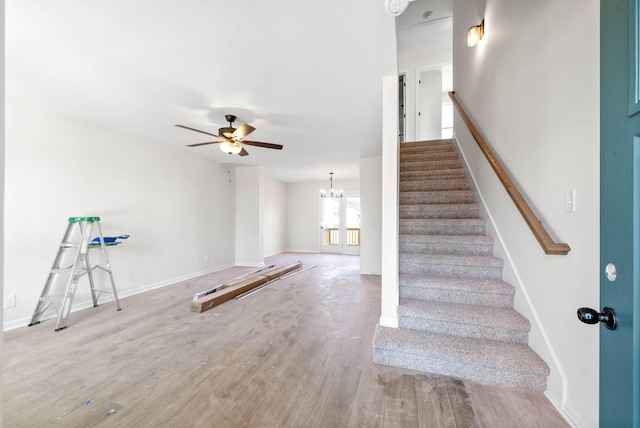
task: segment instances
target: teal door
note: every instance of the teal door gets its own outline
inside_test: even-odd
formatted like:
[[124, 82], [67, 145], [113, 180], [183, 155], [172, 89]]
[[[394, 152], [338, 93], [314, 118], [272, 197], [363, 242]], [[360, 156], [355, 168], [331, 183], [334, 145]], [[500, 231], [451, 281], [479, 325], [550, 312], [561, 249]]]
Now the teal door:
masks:
[[601, 309], [609, 307], [616, 313], [617, 329], [611, 330], [600, 322], [600, 427], [640, 427], [640, 91], [638, 6], [639, 0], [601, 0], [601, 57], [600, 154], [601, 158], [600, 211], [601, 263], [600, 287]]

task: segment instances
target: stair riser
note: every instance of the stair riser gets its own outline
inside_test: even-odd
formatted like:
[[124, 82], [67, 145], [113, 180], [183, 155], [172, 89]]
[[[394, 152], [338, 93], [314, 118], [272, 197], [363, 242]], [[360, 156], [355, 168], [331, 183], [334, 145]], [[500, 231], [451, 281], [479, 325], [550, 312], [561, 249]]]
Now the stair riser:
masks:
[[536, 373], [511, 371], [500, 367], [489, 367], [457, 361], [435, 353], [430, 355], [427, 349], [422, 355], [415, 355], [399, 351], [374, 348], [374, 362], [383, 365], [403, 368], [465, 379], [487, 384], [502, 385], [530, 389], [542, 392], [546, 390], [546, 382], [547, 376]]
[[461, 337], [468, 337], [482, 339], [525, 344], [528, 342], [528, 331], [512, 330], [472, 324], [465, 324], [440, 320], [404, 316], [400, 315], [398, 321], [400, 328], [407, 328], [420, 331], [426, 331], [438, 334], [444, 334]]
[[453, 190], [451, 191], [440, 191], [418, 192], [400, 192], [399, 199], [400, 205], [415, 205], [438, 204], [470, 204], [474, 203], [474, 198], [473, 193], [469, 190]]
[[493, 244], [481, 245], [457, 244], [438, 244], [432, 243], [427, 245], [421, 242], [404, 242], [400, 241], [399, 248], [401, 253], [438, 254], [458, 255], [481, 256], [487, 256], [492, 255], [493, 249]]
[[429, 288], [408, 286], [400, 283], [400, 298], [405, 298], [440, 302], [451, 303], [456, 303], [478, 305], [493, 307], [513, 307], [513, 303], [514, 299], [512, 295], [499, 294], [495, 293], [477, 293], [460, 290], [448, 290]]
[[401, 256], [399, 264], [399, 270], [400, 274], [410, 274], [441, 277], [450, 277], [455, 276], [463, 278], [494, 279], [501, 279], [502, 275], [502, 267], [453, 265], [443, 264], [430, 264], [411, 261], [404, 261]]
[[451, 179], [447, 180], [427, 180], [405, 181], [400, 181], [399, 188], [401, 192], [422, 191], [437, 191], [460, 190], [469, 190], [469, 182], [465, 179]]
[[473, 219], [479, 217], [479, 207], [475, 204], [467, 204], [464, 206], [441, 204], [437, 204], [433, 205], [401, 205], [399, 208], [399, 215], [400, 219]]

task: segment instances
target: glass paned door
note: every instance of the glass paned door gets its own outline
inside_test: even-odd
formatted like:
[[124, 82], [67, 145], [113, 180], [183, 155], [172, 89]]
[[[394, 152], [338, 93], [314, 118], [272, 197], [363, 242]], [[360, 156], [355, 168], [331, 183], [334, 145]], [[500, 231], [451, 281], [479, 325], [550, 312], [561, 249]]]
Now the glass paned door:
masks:
[[321, 233], [321, 251], [348, 254], [359, 254], [360, 240], [360, 199], [358, 196], [335, 198], [323, 198], [321, 201], [321, 225], [320, 229]]
[[321, 252], [341, 252], [340, 226], [341, 222], [341, 198], [324, 198], [321, 200], [322, 208], [321, 231]]

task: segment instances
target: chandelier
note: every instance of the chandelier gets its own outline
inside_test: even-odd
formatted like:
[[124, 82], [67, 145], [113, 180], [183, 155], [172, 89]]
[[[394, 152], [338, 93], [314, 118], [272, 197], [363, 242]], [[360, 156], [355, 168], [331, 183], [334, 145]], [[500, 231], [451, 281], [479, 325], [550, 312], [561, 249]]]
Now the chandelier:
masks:
[[330, 192], [328, 193], [324, 190], [320, 190], [320, 197], [323, 198], [339, 198], [343, 197], [343, 190], [337, 191], [333, 189], [332, 178], [334, 173], [330, 171]]

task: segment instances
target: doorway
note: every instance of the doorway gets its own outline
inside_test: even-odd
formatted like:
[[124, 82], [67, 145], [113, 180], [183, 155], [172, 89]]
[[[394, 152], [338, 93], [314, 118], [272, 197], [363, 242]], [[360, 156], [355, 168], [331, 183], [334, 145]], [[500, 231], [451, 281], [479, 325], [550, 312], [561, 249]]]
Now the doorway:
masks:
[[448, 95], [453, 86], [453, 68], [451, 64], [445, 64], [434, 67], [418, 68], [416, 72], [417, 81], [416, 94], [416, 140], [420, 141], [452, 138], [453, 130], [453, 105]]
[[360, 223], [361, 219], [360, 202], [360, 196], [355, 194], [351, 195], [348, 194], [340, 198], [331, 198], [329, 197], [321, 199], [321, 216], [320, 239], [320, 248], [322, 253], [359, 254], [360, 247], [361, 233]]

